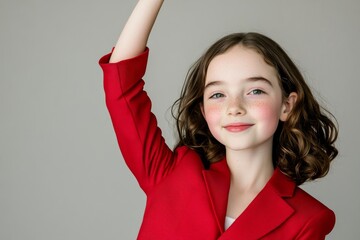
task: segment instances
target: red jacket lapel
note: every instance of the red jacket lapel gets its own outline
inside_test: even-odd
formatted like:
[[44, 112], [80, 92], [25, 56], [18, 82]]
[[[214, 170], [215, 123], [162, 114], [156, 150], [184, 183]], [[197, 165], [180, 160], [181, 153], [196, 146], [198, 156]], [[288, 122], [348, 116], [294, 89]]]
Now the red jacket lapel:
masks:
[[292, 196], [296, 185], [284, 175], [277, 168], [272, 177], [263, 189], [250, 204], [247, 208], [236, 220], [233, 224], [223, 235], [220, 239], [232, 239], [235, 237], [241, 239], [259, 239], [279, 226], [293, 214], [294, 210], [283, 198]]
[[226, 160], [222, 160], [211, 165], [209, 170], [203, 170], [203, 175], [206, 185], [207, 190], [213, 211], [215, 217], [220, 231], [222, 234], [224, 231], [224, 224], [227, 207], [229, 187], [230, 187], [230, 172], [227, 165]]
[[222, 235], [219, 239], [234, 239], [234, 237], [241, 239], [258, 239], [270, 232], [280, 225], [293, 214], [294, 210], [283, 198], [290, 197], [293, 195], [296, 185], [278, 169], [275, 170], [272, 177], [264, 188], [250, 204], [244, 212], [240, 215], [229, 229], [224, 232], [224, 224], [227, 206], [228, 194], [230, 183], [230, 173], [225, 160], [212, 164], [210, 170], [204, 170], [203, 174], [215, 217], [217, 221], [219, 229]]

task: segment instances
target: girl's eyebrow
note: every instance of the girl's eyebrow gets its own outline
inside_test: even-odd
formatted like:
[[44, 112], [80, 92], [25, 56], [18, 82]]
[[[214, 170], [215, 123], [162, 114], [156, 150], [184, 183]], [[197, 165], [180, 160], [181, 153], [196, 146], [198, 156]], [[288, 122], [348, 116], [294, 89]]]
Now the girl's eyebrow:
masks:
[[251, 77], [245, 80], [250, 81], [263, 81], [271, 86], [273, 86], [272, 82], [266, 78], [261, 76], [254, 76], [256, 77]]
[[212, 81], [208, 83], [207, 83], [204, 88], [205, 91], [208, 87], [219, 85], [222, 85], [224, 83], [221, 81]]
[[[251, 77], [244, 80], [246, 81], [253, 82], [258, 81], [262, 81], [268, 84], [268, 85], [273, 86], [272, 82], [266, 78], [261, 76], [253, 76], [255, 77]], [[222, 85], [223, 83], [223, 81], [212, 81], [208, 83], [205, 86], [204, 90], [208, 88], [209, 87], [213, 86]]]

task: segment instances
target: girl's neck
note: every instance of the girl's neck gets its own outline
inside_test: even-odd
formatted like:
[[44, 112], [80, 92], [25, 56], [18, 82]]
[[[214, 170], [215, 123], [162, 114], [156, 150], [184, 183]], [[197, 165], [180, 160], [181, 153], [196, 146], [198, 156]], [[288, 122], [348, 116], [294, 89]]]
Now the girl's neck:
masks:
[[227, 162], [231, 175], [231, 185], [237, 189], [237, 191], [246, 192], [259, 192], [265, 185], [271, 177], [273, 173], [274, 169], [272, 161], [272, 154], [271, 150], [259, 151], [248, 150], [234, 151], [227, 149], [226, 154], [226, 158]]

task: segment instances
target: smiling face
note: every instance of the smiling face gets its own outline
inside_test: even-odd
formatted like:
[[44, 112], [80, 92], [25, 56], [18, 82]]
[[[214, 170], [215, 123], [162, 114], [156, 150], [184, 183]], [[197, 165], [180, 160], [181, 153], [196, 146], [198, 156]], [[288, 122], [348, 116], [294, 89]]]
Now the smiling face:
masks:
[[271, 151], [272, 147], [273, 136], [278, 126], [279, 120], [285, 121], [289, 111], [289, 106], [288, 101], [283, 99], [276, 70], [265, 62], [262, 56], [255, 51], [240, 45], [235, 45], [223, 54], [216, 56], [209, 64], [206, 75], [202, 111], [204, 117], [213, 136], [229, 150], [236, 151], [247, 149], [254, 149], [264, 148]]

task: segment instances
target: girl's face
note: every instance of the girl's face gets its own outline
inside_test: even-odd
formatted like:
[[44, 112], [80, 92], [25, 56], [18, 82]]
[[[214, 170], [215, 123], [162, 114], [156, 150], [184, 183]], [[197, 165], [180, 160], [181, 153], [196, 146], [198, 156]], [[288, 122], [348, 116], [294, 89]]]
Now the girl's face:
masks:
[[[213, 136], [229, 150], [259, 149], [259, 147], [272, 148], [272, 139], [280, 120], [285, 121], [290, 110], [292, 102], [287, 99], [283, 99], [276, 70], [265, 62], [262, 56], [255, 51], [240, 45], [236, 45], [223, 54], [216, 56], [209, 64], [205, 81], [205, 86], [202, 109], [203, 115]], [[293, 93], [289, 96], [294, 96]]]

